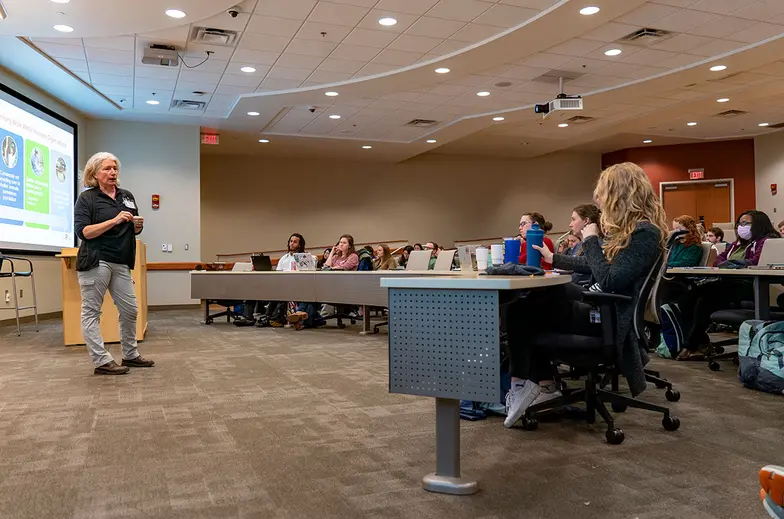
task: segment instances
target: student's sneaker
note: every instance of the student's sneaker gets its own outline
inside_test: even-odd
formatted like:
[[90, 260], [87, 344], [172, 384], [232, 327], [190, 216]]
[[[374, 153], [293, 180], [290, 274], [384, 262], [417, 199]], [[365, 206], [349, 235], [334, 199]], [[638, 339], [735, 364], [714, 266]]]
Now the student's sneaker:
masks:
[[285, 325], [286, 324], [279, 321], [274, 320], [270, 320], [269, 322], [269, 326], [272, 327], [278, 328], [279, 327], [284, 327]]
[[540, 386], [540, 393], [536, 398], [531, 405], [536, 405], [544, 403], [553, 400], [562, 396], [561, 392], [553, 383], [552, 385]]
[[761, 487], [760, 494], [764, 507], [771, 517], [780, 519], [784, 519], [784, 467], [771, 465], [763, 467], [760, 471], [759, 478]]
[[528, 380], [521, 382], [513, 382], [512, 386], [506, 396], [506, 418], [503, 425], [508, 428], [512, 427], [524, 414], [526, 410], [539, 395], [541, 390], [539, 384]]

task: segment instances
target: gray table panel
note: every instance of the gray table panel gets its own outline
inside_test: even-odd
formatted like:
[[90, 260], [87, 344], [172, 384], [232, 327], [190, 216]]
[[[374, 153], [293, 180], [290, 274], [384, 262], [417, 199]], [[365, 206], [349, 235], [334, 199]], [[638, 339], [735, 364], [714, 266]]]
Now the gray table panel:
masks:
[[191, 273], [191, 298], [196, 299], [239, 299], [279, 301], [294, 301], [313, 302], [317, 301], [314, 281], [315, 273], [286, 273], [282, 272], [264, 273], [247, 272], [249, 273], [229, 272], [231, 273]]

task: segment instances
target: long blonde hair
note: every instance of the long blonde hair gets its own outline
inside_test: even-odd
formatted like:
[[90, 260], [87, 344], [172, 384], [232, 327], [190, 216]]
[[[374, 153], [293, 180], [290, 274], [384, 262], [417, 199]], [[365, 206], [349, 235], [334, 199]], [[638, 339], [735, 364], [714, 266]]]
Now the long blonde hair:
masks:
[[608, 167], [601, 174], [594, 193], [595, 198], [602, 210], [600, 221], [602, 229], [606, 236], [603, 246], [606, 258], [611, 262], [620, 250], [628, 246], [631, 236], [638, 224], [648, 222], [660, 230], [660, 246], [663, 251], [668, 234], [668, 229], [665, 212], [660, 200], [655, 194], [650, 180], [640, 166], [630, 162], [626, 162]]
[[[113, 154], [106, 152], [99, 152], [90, 157], [87, 162], [83, 174], [83, 183], [85, 187], [98, 187], [98, 182], [95, 176], [100, 169], [104, 160], [113, 160], [116, 164], [119, 173], [120, 165], [120, 161]], [[118, 177], [117, 185], [119, 185], [119, 179]]]

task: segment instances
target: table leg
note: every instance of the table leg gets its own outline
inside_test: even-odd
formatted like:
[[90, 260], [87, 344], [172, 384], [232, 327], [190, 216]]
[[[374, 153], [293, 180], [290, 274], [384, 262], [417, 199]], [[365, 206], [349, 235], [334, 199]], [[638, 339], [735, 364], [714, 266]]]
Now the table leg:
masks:
[[768, 320], [770, 317], [770, 284], [769, 280], [760, 276], [754, 276], [754, 297], [755, 319], [760, 320]]
[[458, 495], [469, 495], [478, 492], [478, 482], [469, 478], [462, 477], [460, 471], [460, 431], [459, 400], [440, 398], [436, 398], [436, 472], [426, 475], [423, 479], [423, 488], [431, 492]]
[[362, 318], [363, 328], [359, 335], [368, 335], [374, 333], [371, 327], [369, 310], [367, 306], [363, 305], [362, 310], [363, 315]]

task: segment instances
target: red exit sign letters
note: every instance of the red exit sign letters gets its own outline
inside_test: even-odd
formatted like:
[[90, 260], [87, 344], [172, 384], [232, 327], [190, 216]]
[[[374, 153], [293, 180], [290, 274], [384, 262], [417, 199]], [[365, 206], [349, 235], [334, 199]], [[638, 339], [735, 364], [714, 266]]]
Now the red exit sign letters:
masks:
[[689, 179], [692, 180], [697, 180], [704, 179], [704, 170], [705, 169], [702, 168], [698, 169], [690, 169], [688, 170], [689, 174]]

